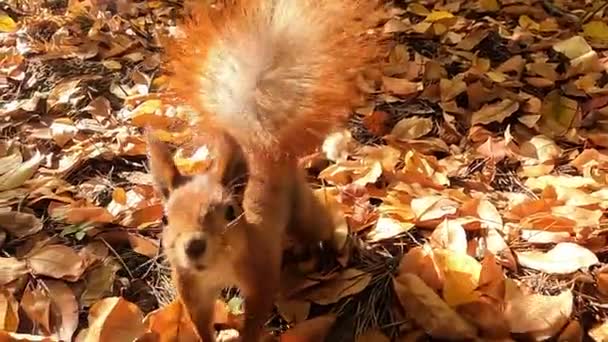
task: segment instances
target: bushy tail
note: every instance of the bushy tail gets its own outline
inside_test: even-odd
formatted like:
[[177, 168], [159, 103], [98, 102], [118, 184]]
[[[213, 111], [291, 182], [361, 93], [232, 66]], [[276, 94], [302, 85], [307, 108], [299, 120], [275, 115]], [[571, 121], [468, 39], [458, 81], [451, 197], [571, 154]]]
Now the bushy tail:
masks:
[[203, 124], [210, 126], [217, 125], [227, 130], [249, 148], [262, 148], [271, 153], [286, 151], [298, 154], [318, 146], [326, 135], [344, 122], [352, 102], [357, 96], [354, 75], [378, 56], [380, 44], [375, 36], [366, 33], [376, 6], [373, 0], [231, 0], [220, 10], [201, 5], [194, 7], [191, 17], [184, 24], [180, 37], [168, 46], [169, 65], [172, 71], [171, 84], [174, 90], [200, 113]]

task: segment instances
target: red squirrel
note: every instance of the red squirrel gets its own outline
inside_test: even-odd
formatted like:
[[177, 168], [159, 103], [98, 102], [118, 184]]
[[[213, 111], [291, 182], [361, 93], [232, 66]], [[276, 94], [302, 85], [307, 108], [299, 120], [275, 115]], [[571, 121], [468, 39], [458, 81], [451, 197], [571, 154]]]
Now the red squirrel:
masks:
[[[177, 171], [166, 146], [152, 139], [148, 142], [152, 174], [166, 199], [167, 224], [163, 232], [163, 245], [171, 264], [178, 295], [203, 341], [210, 342], [216, 340], [211, 326], [213, 303], [220, 288], [234, 282], [245, 294], [245, 322], [239, 338], [246, 342], [258, 341], [278, 290], [285, 234], [288, 230], [301, 242], [313, 243], [332, 239], [333, 223], [329, 214], [315, 197], [298, 165], [298, 158], [319, 146], [328, 133], [343, 125], [358, 94], [355, 79], [356, 74], [373, 63], [381, 46], [375, 35], [366, 34], [370, 24], [365, 18], [374, 14], [377, 7], [375, 1], [351, 0], [225, 0], [222, 6], [212, 7], [201, 4], [193, 5], [191, 14], [180, 27], [181, 35], [166, 46], [170, 72], [169, 83], [174, 92], [200, 114], [197, 130], [213, 137], [212, 141], [222, 151], [214, 168], [195, 177], [184, 177]], [[232, 186], [245, 183], [241, 197]]]
[[243, 341], [258, 341], [264, 323], [270, 312], [278, 290], [282, 251], [287, 237], [303, 244], [313, 244], [317, 242], [331, 242], [335, 228], [332, 217], [315, 195], [307, 183], [303, 170], [293, 173], [285, 173], [290, 167], [275, 172], [290, 175], [280, 178], [282, 183], [270, 182], [272, 186], [263, 192], [276, 196], [273, 203], [280, 212], [266, 220], [267, 226], [250, 225], [243, 214], [242, 195], [238, 189], [250, 177], [243, 150], [228, 134], [213, 140], [215, 144], [222, 146], [220, 160], [207, 171], [193, 176], [185, 176], [180, 174], [166, 145], [151, 137], [147, 138], [151, 172], [158, 187], [165, 197], [165, 210], [167, 222], [162, 234], [163, 249], [171, 266], [178, 295], [197, 331], [203, 341], [215, 341], [213, 318], [214, 303], [223, 287], [237, 285], [245, 296], [245, 321], [241, 336]]

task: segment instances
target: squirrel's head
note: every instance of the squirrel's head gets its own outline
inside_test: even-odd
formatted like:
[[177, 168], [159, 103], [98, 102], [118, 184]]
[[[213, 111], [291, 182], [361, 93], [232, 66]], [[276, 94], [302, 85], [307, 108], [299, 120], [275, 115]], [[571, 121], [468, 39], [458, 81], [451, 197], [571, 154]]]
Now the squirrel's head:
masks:
[[243, 183], [246, 176], [243, 159], [238, 150], [228, 152], [228, 158], [206, 172], [192, 176], [186, 176], [179, 173], [167, 145], [148, 136], [148, 148], [150, 169], [157, 187], [164, 198], [167, 223], [163, 229], [162, 240], [163, 248], [170, 262], [174, 267], [194, 271], [202, 271], [216, 266], [229, 257], [230, 250], [239, 241], [231, 241], [236, 234], [229, 234], [229, 230], [238, 228], [243, 223], [241, 204], [233, 189], [236, 183]]

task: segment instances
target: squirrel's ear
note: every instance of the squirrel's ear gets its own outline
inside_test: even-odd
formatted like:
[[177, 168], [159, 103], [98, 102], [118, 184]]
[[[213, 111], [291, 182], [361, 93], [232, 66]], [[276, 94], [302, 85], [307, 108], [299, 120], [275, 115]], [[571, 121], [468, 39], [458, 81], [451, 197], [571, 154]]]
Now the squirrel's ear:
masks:
[[245, 153], [233, 137], [223, 132], [220, 137], [218, 137], [216, 146], [217, 148], [219, 158], [215, 158], [212, 168], [220, 176], [222, 184], [227, 187], [233, 189], [242, 187], [247, 183], [248, 177], [248, 165], [246, 160]]
[[171, 192], [178, 186], [187, 180], [187, 177], [181, 175], [176, 167], [169, 149], [167, 145], [156, 138], [149, 132], [146, 133], [146, 138], [148, 149], [149, 168], [157, 187], [165, 198], [168, 198]]

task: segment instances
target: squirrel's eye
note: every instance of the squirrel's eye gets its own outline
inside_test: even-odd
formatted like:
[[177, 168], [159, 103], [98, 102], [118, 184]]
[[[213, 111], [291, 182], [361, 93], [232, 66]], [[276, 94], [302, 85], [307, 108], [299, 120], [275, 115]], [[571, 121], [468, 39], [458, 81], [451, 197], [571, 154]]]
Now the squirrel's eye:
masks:
[[225, 219], [230, 222], [236, 219], [236, 213], [235, 209], [233, 205], [227, 205], [225, 211]]

